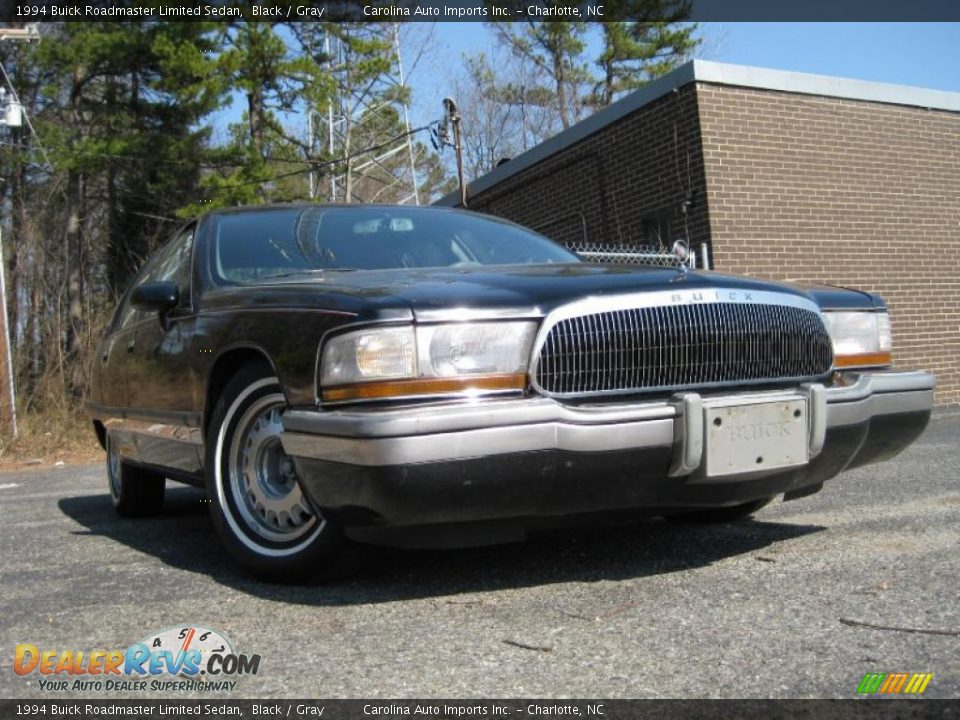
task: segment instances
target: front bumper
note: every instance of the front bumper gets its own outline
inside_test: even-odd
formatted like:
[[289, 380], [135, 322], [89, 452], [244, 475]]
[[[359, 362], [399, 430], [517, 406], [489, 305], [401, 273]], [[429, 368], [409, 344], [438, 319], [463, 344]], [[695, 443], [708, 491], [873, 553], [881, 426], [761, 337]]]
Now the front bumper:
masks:
[[394, 408], [288, 412], [284, 417], [283, 447], [295, 460], [304, 489], [322, 511], [339, 515], [346, 524], [408, 525], [570, 514], [626, 508], [646, 508], [662, 511], [737, 504], [783, 492], [796, 496], [811, 491], [844, 469], [886, 459], [908, 446], [926, 428], [933, 402], [934, 376], [921, 372], [878, 372], [861, 374], [845, 387], [804, 386], [790, 392], [730, 393], [719, 397], [747, 403], [803, 396], [809, 410], [809, 462], [799, 467], [755, 471], [710, 478], [703, 475], [703, 403], [720, 399], [684, 392], [667, 401], [571, 406], [544, 397]]

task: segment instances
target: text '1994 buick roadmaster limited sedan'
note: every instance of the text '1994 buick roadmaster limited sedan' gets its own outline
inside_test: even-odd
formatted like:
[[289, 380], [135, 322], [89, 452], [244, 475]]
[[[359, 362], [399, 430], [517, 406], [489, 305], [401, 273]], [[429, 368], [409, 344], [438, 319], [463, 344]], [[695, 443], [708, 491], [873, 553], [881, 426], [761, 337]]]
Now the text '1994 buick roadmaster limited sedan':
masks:
[[625, 512], [696, 521], [744, 518], [782, 492], [788, 500], [813, 493], [842, 470], [887, 459], [914, 441], [930, 419], [934, 381], [929, 373], [890, 371], [892, 339], [887, 309], [874, 294], [826, 287], [810, 289], [707, 272], [589, 264], [532, 231], [494, 218], [442, 208], [300, 205], [217, 211], [188, 226], [151, 257], [123, 298], [102, 343], [89, 410], [107, 458], [108, 487], [119, 513], [147, 515], [161, 508], [166, 477], [206, 487], [215, 529], [235, 559], [262, 577], [293, 578], [323, 572], [339, 557], [343, 539], [380, 541], [406, 532], [424, 538], [501, 532]]

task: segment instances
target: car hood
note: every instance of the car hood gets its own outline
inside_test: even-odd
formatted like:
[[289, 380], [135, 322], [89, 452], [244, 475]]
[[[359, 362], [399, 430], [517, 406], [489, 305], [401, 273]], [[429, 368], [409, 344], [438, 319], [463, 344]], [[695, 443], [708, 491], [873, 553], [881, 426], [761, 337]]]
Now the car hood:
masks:
[[305, 305], [308, 298], [338, 309], [350, 309], [363, 317], [399, 317], [411, 314], [421, 321], [447, 316], [453, 308], [482, 314], [543, 315], [560, 305], [582, 298], [656, 290], [720, 288], [777, 291], [808, 298], [827, 307], [872, 307], [871, 296], [844, 290], [827, 288], [807, 290], [796, 285], [702, 271], [691, 271], [685, 274], [675, 269], [571, 263], [565, 264], [463, 268], [399, 269], [349, 272], [333, 271], [314, 276], [291, 276], [243, 290], [252, 291], [269, 304], [296, 297]]

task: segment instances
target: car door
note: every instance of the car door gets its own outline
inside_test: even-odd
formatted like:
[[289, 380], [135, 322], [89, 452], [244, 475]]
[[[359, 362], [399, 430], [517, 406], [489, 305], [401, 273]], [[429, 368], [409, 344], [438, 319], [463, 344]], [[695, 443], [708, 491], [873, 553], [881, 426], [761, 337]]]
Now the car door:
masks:
[[198, 449], [200, 417], [193, 407], [190, 372], [190, 352], [195, 321], [192, 291], [192, 260], [195, 231], [195, 224], [181, 231], [159, 254], [156, 265], [140, 279], [140, 283], [171, 281], [178, 285], [179, 301], [177, 306], [167, 312], [144, 314], [144, 319], [136, 323], [134, 335], [127, 338], [129, 394], [128, 402], [131, 412], [147, 422], [138, 436], [138, 448], [141, 461], [191, 473], [201, 471]]
[[136, 459], [137, 455], [135, 437], [127, 421], [129, 406], [129, 387], [130, 355], [128, 349], [136, 332], [136, 325], [139, 319], [138, 311], [132, 306], [129, 289], [117, 309], [107, 334], [100, 348], [100, 362], [99, 373], [93, 377], [94, 386], [91, 395], [99, 406], [97, 411], [122, 457]]
[[111, 324], [110, 329], [100, 349], [100, 374], [94, 395], [99, 399], [100, 413], [116, 447], [125, 459], [139, 460], [136, 429], [142, 424], [132, 412], [130, 392], [137, 332], [140, 324], [149, 321], [147, 314], [134, 307], [131, 300], [132, 290], [157, 269], [162, 253], [159, 251], [148, 259], [122, 298]]
[[110, 329], [101, 346], [99, 385], [97, 396], [106, 416], [111, 417], [120, 417], [129, 405], [128, 381], [128, 356], [126, 345], [135, 333], [136, 310], [130, 304], [130, 295], [128, 291], [118, 308]]

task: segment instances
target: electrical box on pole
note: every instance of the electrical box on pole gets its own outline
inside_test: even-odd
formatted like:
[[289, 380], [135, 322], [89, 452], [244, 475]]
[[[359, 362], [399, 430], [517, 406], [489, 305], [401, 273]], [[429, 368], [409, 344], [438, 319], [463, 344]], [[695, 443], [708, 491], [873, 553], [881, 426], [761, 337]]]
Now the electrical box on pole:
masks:
[[22, 105], [18, 102], [12, 100], [7, 102], [3, 109], [2, 122], [6, 127], [21, 127], [23, 122], [23, 112]]
[[0, 125], [8, 127], [21, 127], [23, 120], [23, 109], [22, 105], [14, 94], [7, 92], [6, 88], [0, 87]]

